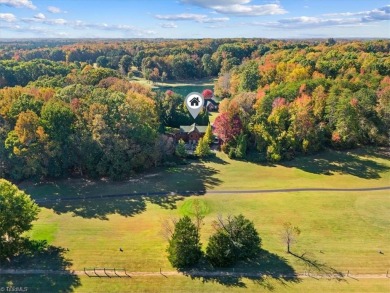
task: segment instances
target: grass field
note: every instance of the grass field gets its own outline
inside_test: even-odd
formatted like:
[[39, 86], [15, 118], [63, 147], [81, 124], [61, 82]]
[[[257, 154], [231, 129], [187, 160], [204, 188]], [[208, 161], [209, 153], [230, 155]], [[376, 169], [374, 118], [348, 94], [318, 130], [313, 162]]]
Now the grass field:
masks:
[[[167, 244], [160, 234], [161, 218], [190, 214], [194, 199], [200, 200], [205, 222], [201, 232], [203, 246], [207, 246], [207, 240], [212, 231], [211, 222], [219, 213], [224, 215], [242, 213], [254, 222], [262, 238], [263, 255], [256, 260], [235, 265], [234, 272], [271, 273], [275, 278], [248, 278], [240, 277], [227, 279], [223, 277], [203, 278], [187, 276], [135, 277], [128, 279], [89, 278], [84, 276], [60, 276], [56, 275], [28, 276], [5, 275], [0, 277], [0, 286], [13, 282], [14, 286], [25, 286], [45, 292], [44, 287], [51, 283], [60, 292], [76, 291], [82, 292], [217, 292], [271, 291], [280, 292], [313, 292], [319, 289], [325, 292], [385, 292], [390, 285], [389, 279], [355, 279], [344, 277], [339, 281], [333, 280], [300, 279], [286, 280], [276, 277], [284, 273], [293, 274], [309, 271], [322, 274], [350, 272], [354, 274], [385, 274], [390, 267], [390, 202], [389, 191], [339, 192], [308, 192], [241, 194], [210, 194], [207, 190], [275, 189], [305, 187], [359, 188], [364, 187], [390, 186], [390, 160], [385, 150], [367, 149], [348, 152], [328, 151], [317, 155], [300, 158], [290, 162], [274, 165], [230, 160], [223, 154], [219, 153], [216, 158], [206, 162], [155, 170], [132, 178], [125, 182], [95, 181], [73, 179], [35, 184], [28, 182], [19, 185], [36, 199], [92, 196], [106, 194], [126, 194], [157, 191], [201, 191], [199, 196], [184, 196], [179, 194], [170, 196], [127, 196], [102, 199], [97, 198], [65, 201], [52, 201], [40, 203], [42, 211], [30, 234], [33, 239], [47, 239], [51, 245], [63, 248], [54, 250], [48, 255], [36, 255], [12, 264], [14, 268], [33, 269], [64, 269], [82, 270], [86, 267], [108, 267], [125, 268], [129, 271], [144, 272], [173, 271], [167, 260], [165, 250]], [[292, 249], [297, 256], [287, 254], [280, 238], [282, 222], [290, 221], [301, 228], [302, 233]]]
[[214, 90], [214, 79], [207, 78], [196, 80], [190, 79], [192, 80], [173, 81], [159, 82], [153, 83], [143, 78], [133, 77], [132, 80], [151, 87], [155, 90], [160, 90], [164, 91], [168, 90], [172, 90], [175, 92], [184, 96], [192, 92], [201, 92], [206, 88]]
[[191, 79], [190, 80], [172, 81], [161, 82], [153, 83], [143, 78], [138, 77], [134, 77], [130, 80], [150, 85], [154, 84], [157, 86], [168, 87], [172, 87], [193, 86], [213, 86], [214, 82], [215, 79], [211, 78], [205, 78], [197, 80]]

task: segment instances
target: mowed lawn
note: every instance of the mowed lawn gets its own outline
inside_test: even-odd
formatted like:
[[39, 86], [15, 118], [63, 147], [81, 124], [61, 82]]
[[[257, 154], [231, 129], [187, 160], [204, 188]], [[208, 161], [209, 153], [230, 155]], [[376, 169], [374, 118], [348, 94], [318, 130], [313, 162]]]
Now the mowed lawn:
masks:
[[278, 164], [262, 162], [258, 163], [250, 161], [239, 161], [229, 159], [226, 154], [218, 152], [216, 157], [203, 163], [193, 162], [187, 165], [168, 168], [157, 168], [144, 174], [135, 176], [126, 181], [114, 182], [102, 179], [97, 181], [81, 179], [71, 179], [40, 183], [25, 182], [18, 185], [24, 189], [36, 199], [66, 197], [88, 196], [155, 192], [197, 191], [204, 192], [208, 190], [244, 190], [267, 189], [304, 188], [354, 188], [390, 186], [390, 155], [386, 150], [373, 149], [360, 149], [352, 151], [326, 151], [312, 156], [300, 157], [294, 160]]
[[[335, 192], [316, 192], [312, 191], [285, 193], [231, 194], [211, 194], [206, 190], [233, 190], [276, 189], [304, 187], [349, 188], [390, 186], [390, 163], [388, 155], [383, 151], [375, 149], [348, 152], [328, 152], [295, 160], [281, 165], [258, 164], [250, 162], [232, 161], [222, 154], [207, 162], [156, 170], [130, 179], [125, 182], [93, 181], [72, 179], [42, 184], [23, 183], [19, 186], [25, 189], [36, 199], [67, 197], [85, 197], [106, 194], [126, 194], [145, 192], [144, 196], [127, 196], [104, 199], [99, 198], [64, 201], [53, 201], [41, 203], [42, 211], [30, 235], [35, 239], [47, 239], [51, 245], [64, 248], [62, 252], [46, 261], [43, 256], [34, 257], [27, 262], [19, 262], [16, 266], [23, 268], [61, 269], [66, 266], [74, 270], [96, 267], [125, 268], [129, 271], [146, 272], [172, 271], [165, 252], [167, 244], [160, 232], [162, 219], [172, 216], [179, 217], [185, 214], [191, 214], [191, 205], [196, 198], [200, 201], [206, 219], [201, 232], [203, 246], [207, 246], [207, 240], [213, 231], [211, 224], [218, 214], [224, 215], [241, 213], [254, 222], [262, 238], [264, 257], [252, 263], [241, 263], [234, 268], [235, 272], [296, 273], [310, 272], [319, 273], [385, 274], [390, 267], [390, 200], [389, 191]], [[17, 286], [24, 284], [38, 289], [50, 282], [66, 293], [72, 286], [81, 292], [107, 292], [108, 288], [114, 292], [189, 292], [211, 292], [272, 290], [279, 292], [312, 292], [321, 287], [323, 292], [383, 292], [390, 284], [388, 279], [355, 280], [346, 277], [339, 281], [333, 280], [297, 279], [293, 281], [286, 281], [276, 278], [226, 280], [222, 278], [207, 279], [173, 276], [136, 277], [129, 279], [119, 279], [55, 276], [0, 276], [0, 284], [12, 281]], [[282, 224], [287, 221], [299, 226], [302, 232], [292, 250], [297, 256], [287, 254], [280, 236]], [[145, 193], [155, 191], [182, 191], [186, 190], [203, 191], [200, 196], [151, 196]]]

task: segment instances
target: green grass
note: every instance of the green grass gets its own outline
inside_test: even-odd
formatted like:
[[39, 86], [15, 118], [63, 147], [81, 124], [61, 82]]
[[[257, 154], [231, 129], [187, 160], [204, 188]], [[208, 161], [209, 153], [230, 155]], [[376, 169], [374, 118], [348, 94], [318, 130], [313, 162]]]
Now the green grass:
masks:
[[[116, 182], [105, 180], [92, 181], [83, 179], [70, 179], [39, 183], [25, 182], [19, 185], [36, 199], [47, 198], [54, 199], [58, 197], [92, 196], [106, 194], [124, 194], [136, 192], [161, 191], [181, 191], [190, 190], [195, 191], [218, 190], [267, 189], [300, 188], [310, 187], [315, 188], [351, 188], [385, 186], [390, 186], [390, 161], [383, 151], [372, 149], [360, 149], [353, 151], [327, 151], [311, 156], [297, 158], [291, 161], [280, 164], [259, 163], [231, 160], [225, 154], [218, 152], [217, 157], [206, 162], [168, 168], [167, 169], [157, 168], [149, 172], [130, 178], [126, 181]], [[151, 201], [160, 201], [157, 197]]]
[[179, 211], [181, 216], [189, 216], [191, 217], [195, 215], [194, 210], [195, 212], [196, 207], [194, 205], [194, 201], [196, 206], [196, 204], [197, 204], [201, 215], [204, 216], [210, 214], [210, 209], [208, 201], [204, 200], [205, 199], [191, 198], [187, 198], [181, 205]]
[[137, 77], [133, 77], [132, 80], [138, 82], [142, 84], [150, 87], [155, 90], [162, 90], [160, 91], [172, 90], [180, 95], [185, 96], [192, 92], [201, 92], [205, 89], [214, 89], [214, 79], [207, 78], [203, 79], [196, 80], [196, 81], [192, 80], [170, 81], [153, 83], [150, 81], [145, 80], [147, 79]]
[[[44, 262], [45, 255], [32, 258], [24, 265], [34, 269], [55, 263], [54, 269], [65, 265], [72, 269], [81, 270], [85, 267], [124, 267], [129, 271], [158, 272], [160, 268], [166, 271], [174, 270], [167, 260], [165, 251], [167, 244], [160, 233], [161, 220], [171, 216], [179, 217], [191, 213], [194, 199], [198, 199], [205, 218], [201, 238], [204, 249], [213, 230], [211, 223], [218, 214], [243, 214], [254, 222], [262, 238], [264, 256], [253, 262], [238, 264], [234, 269], [238, 271], [269, 272], [275, 273], [290, 272], [317, 271], [310, 263], [317, 263], [318, 272], [385, 273], [390, 267], [390, 236], [388, 232], [390, 221], [390, 198], [387, 191], [360, 192], [310, 192], [243, 194], [208, 194], [186, 197], [180, 195], [166, 196], [140, 196], [103, 199], [88, 199], [77, 201], [55, 201], [43, 203], [40, 217], [30, 235], [36, 239], [49, 238], [51, 244], [70, 250], [57, 255], [57, 261]], [[278, 165], [258, 164], [250, 162], [232, 161], [222, 154], [207, 162], [156, 170], [130, 179], [125, 182], [93, 181], [71, 179], [47, 183], [36, 184], [27, 182], [20, 185], [37, 199], [96, 195], [154, 191], [191, 190], [230, 190], [311, 187], [344, 187], [351, 188], [389, 185], [390, 164], [388, 156], [380, 150], [367, 149], [348, 152], [327, 152]], [[131, 291], [150, 292], [203, 291], [218, 292], [245, 291], [240, 286], [246, 286], [248, 291], [267, 290], [274, 286], [276, 292], [311, 292], [320, 287], [323, 292], [382, 292], [389, 284], [389, 280], [352, 280], [348, 278], [341, 282], [309, 279], [305, 279], [300, 283], [286, 282], [286, 287], [276, 279], [251, 280], [243, 278], [227, 283], [221, 278], [203, 281], [186, 277], [152, 278], [143, 277], [115, 280], [82, 277], [78, 280], [57, 276], [58, 280], [52, 280], [57, 286], [76, 287], [78, 292], [107, 292], [108, 287], [113, 292]], [[304, 259], [285, 253], [285, 247], [280, 238], [282, 223], [289, 221], [301, 228], [302, 233], [292, 250], [299, 256], [304, 255]], [[28, 277], [23, 282], [39, 288], [44, 282], [38, 277]], [[5, 281], [13, 280], [14, 276], [0, 277]], [[378, 254], [379, 249], [385, 254]]]
[[153, 83], [143, 78], [135, 77], [134, 77], [130, 80], [150, 85], [152, 85], [164, 87], [172, 87], [193, 86], [209, 86], [213, 87], [215, 79], [213, 78], [205, 78], [197, 80], [191, 79], [188, 80], [170, 81]]
[[40, 214], [39, 216], [41, 221], [37, 223], [35, 223], [34, 228], [34, 229], [29, 232], [28, 236], [36, 240], [43, 240], [47, 241], [48, 244], [51, 244], [55, 238], [58, 230], [58, 220], [56, 219], [54, 214], [49, 212], [44, 212], [47, 210], [43, 210]]
[[218, 117], [219, 113], [217, 112], [209, 112], [209, 119], [210, 123], [214, 123], [215, 119]]
[[[235, 195], [204, 195], [200, 200], [202, 209], [206, 215], [205, 222], [202, 231], [202, 242], [205, 246], [212, 231], [211, 222], [220, 213], [225, 215], [242, 213], [254, 222], [263, 240], [263, 249], [284, 257], [297, 271], [302, 272], [306, 267], [298, 258], [285, 254], [285, 248], [279, 236], [283, 222], [289, 221], [300, 227], [302, 231], [299, 241], [292, 249], [299, 254], [305, 253], [309, 257], [339, 271], [345, 272], [349, 270], [356, 273], [383, 273], [390, 265], [389, 253], [382, 255], [377, 251], [386, 250], [390, 242], [387, 223], [390, 215], [390, 200], [385, 191], [367, 193], [330, 193], [322, 194], [313, 192]], [[123, 200], [121, 209], [115, 214], [105, 214], [105, 219], [85, 216], [74, 216], [72, 212], [54, 214], [52, 210], [46, 209], [42, 211], [43, 218], [38, 221], [36, 227], [45, 226], [45, 214], [52, 214], [58, 224], [58, 231], [52, 244], [68, 248], [67, 257], [72, 260], [72, 268], [77, 270], [86, 267], [123, 267], [133, 271], [158, 271], [160, 267], [166, 270], [173, 270], [166, 258], [165, 251], [166, 243], [160, 235], [160, 224], [162, 219], [172, 215], [177, 217], [191, 213], [191, 206], [195, 197], [191, 197], [176, 202], [177, 208], [169, 209], [144, 201], [145, 207], [142, 212], [126, 217], [126, 209], [130, 208], [131, 203]], [[96, 200], [94, 205], [88, 205], [91, 210], [100, 205], [106, 206], [111, 204], [106, 200]], [[123, 247], [124, 253], [119, 252], [119, 247]], [[69, 207], [73, 204], [69, 202], [65, 204]], [[138, 205], [141, 203], [136, 201], [132, 204]], [[361, 203], [365, 206], [363, 214]], [[371, 202], [371, 198], [379, 199]], [[378, 215], [378, 210], [384, 213]]]

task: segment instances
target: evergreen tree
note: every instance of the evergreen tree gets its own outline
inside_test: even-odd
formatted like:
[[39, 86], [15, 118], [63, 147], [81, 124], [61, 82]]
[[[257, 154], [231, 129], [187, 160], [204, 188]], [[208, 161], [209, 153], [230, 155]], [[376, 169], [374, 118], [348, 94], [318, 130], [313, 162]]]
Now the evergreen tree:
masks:
[[253, 223], [240, 214], [239, 216], [229, 217], [225, 220], [221, 218], [214, 222], [214, 226], [216, 227], [216, 233], [210, 237], [206, 252], [208, 260], [215, 266], [228, 266], [239, 260], [254, 257], [258, 252], [261, 244], [261, 240], [258, 233], [255, 228]]
[[213, 136], [211, 124], [210, 125], [209, 123], [207, 128], [203, 139], [209, 144], [211, 144], [213, 140]]
[[239, 159], [241, 159], [245, 158], [246, 155], [247, 145], [246, 135], [242, 133], [241, 133], [238, 138], [237, 141], [237, 146], [235, 150], [235, 157]]
[[191, 220], [187, 215], [178, 221], [175, 225], [175, 229], [171, 239], [170, 239], [168, 248], [167, 249], [168, 255], [168, 259], [174, 268], [183, 268], [192, 266], [196, 264], [199, 260], [202, 255], [200, 239], [197, 227]]
[[199, 139], [197, 146], [195, 150], [195, 154], [199, 156], [200, 157], [206, 157], [210, 155], [211, 151], [210, 152], [210, 147], [207, 141], [206, 141], [203, 137]]
[[228, 234], [221, 230], [220, 230], [210, 237], [206, 252], [207, 258], [213, 266], [220, 267], [226, 267], [231, 265], [234, 263], [235, 259], [233, 246]]
[[177, 145], [175, 150], [175, 154], [179, 157], [184, 158], [187, 156], [187, 152], [185, 146], [185, 142], [181, 139], [180, 139]]

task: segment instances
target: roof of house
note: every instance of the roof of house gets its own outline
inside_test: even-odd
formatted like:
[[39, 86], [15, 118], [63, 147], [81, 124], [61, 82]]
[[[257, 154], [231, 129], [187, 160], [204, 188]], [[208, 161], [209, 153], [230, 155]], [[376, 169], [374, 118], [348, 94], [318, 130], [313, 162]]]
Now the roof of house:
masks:
[[210, 100], [206, 100], [205, 106], [207, 107], [209, 104], [213, 104], [214, 106], [218, 106], [219, 103], [212, 99], [208, 99]]
[[196, 130], [200, 133], [205, 133], [207, 128], [207, 126], [202, 126], [196, 125], [194, 122], [194, 124], [187, 126], [180, 126], [180, 132], [188, 133], [192, 132]]

